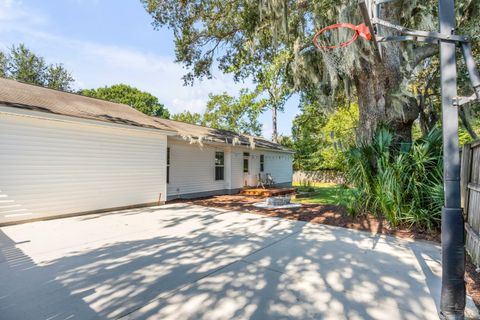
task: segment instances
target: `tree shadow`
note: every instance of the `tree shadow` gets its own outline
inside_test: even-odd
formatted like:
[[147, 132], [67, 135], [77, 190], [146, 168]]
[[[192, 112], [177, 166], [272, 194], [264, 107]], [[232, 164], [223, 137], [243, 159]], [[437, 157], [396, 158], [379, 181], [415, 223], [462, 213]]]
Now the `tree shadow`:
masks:
[[113, 219], [120, 225], [125, 221], [143, 219], [146, 229], [129, 236], [119, 236], [84, 248], [80, 242], [60, 256], [51, 256], [40, 247], [37, 251], [21, 250], [22, 244], [16, 244], [4, 232], [0, 233], [0, 246], [3, 260], [0, 260], [0, 312], [2, 319], [115, 319], [123, 317], [133, 319], [265, 319], [269, 318], [290, 319], [354, 318], [365, 319], [381, 319], [387, 314], [398, 315], [398, 319], [420, 319], [431, 310], [431, 299], [424, 280], [422, 270], [408, 243], [391, 239], [374, 239], [368, 234], [356, 231], [318, 226], [276, 218], [268, 218], [225, 211], [216, 212], [203, 207], [189, 206], [181, 210], [149, 209], [142, 215], [130, 216], [126, 213], [101, 217], [105, 220], [79, 220], [71, 222], [99, 229]]

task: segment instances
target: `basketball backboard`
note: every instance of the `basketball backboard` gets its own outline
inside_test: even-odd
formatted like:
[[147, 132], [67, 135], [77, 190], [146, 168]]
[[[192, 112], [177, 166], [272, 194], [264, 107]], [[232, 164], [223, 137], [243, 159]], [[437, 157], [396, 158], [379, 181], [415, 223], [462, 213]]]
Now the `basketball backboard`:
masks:
[[380, 14], [380, 4], [384, 2], [389, 2], [392, 0], [359, 0], [359, 5], [362, 16], [365, 24], [369, 29], [372, 36], [372, 44], [374, 48], [376, 57], [380, 60], [382, 59], [382, 49], [380, 43], [377, 42], [378, 31], [377, 27], [373, 23], [374, 19], [378, 18]]

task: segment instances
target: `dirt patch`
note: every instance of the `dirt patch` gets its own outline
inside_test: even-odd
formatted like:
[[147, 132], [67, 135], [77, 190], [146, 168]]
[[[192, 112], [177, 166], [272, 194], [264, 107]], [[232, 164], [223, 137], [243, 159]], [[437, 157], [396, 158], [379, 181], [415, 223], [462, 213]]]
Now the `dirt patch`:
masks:
[[298, 220], [353, 229], [397, 236], [403, 238], [420, 239], [440, 242], [440, 237], [439, 232], [425, 232], [417, 230], [410, 230], [392, 227], [386, 220], [377, 218], [372, 215], [353, 217], [348, 214], [345, 207], [336, 205], [303, 204], [301, 208], [275, 209], [260, 209], [252, 205], [260, 201], [265, 198], [239, 195], [225, 195], [191, 200], [177, 200], [174, 202], [187, 202], [202, 206], [222, 208], [231, 210], [240, 211], [274, 217], [279, 217], [287, 219]]
[[476, 272], [476, 266], [472, 262], [469, 256], [467, 254], [466, 265], [466, 272], [465, 276], [466, 284], [467, 291], [470, 296], [479, 310], [480, 310], [480, 273]]

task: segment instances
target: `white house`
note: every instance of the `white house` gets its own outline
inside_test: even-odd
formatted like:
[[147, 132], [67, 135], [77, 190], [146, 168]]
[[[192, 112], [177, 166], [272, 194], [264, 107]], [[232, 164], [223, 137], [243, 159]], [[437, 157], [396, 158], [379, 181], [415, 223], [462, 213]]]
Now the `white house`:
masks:
[[258, 173], [270, 173], [279, 186], [290, 186], [292, 179], [292, 151], [264, 139], [147, 116], [128, 106], [8, 80], [0, 79], [0, 224], [120, 208], [158, 204], [173, 199], [237, 193], [243, 186], [256, 185]]

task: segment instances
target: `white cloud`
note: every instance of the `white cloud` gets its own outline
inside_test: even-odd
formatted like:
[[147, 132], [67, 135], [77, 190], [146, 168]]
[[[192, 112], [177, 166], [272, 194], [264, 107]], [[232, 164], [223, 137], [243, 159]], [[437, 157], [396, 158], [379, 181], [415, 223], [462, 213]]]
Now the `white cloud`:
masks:
[[2, 32], [10, 30], [15, 30], [30, 26], [37, 26], [44, 25], [48, 19], [37, 12], [33, 12], [25, 7], [21, 1], [17, 0], [0, 0], [0, 25], [2, 28]]
[[181, 65], [172, 62], [173, 58], [132, 48], [107, 45], [65, 37], [48, 31], [48, 19], [39, 13], [33, 11], [25, 6], [19, 0], [0, 0], [0, 34], [3, 39], [0, 44], [4, 48], [14, 43], [24, 42], [33, 50], [44, 56], [49, 60], [63, 62], [76, 78], [76, 88], [90, 88], [111, 85], [117, 83], [125, 83], [150, 92], [155, 95], [174, 112], [181, 112], [185, 110], [200, 112], [204, 110], [210, 92], [216, 93], [227, 92], [235, 95], [243, 85], [235, 83], [231, 77], [218, 73], [214, 74], [214, 79], [201, 81], [197, 81], [193, 87], [184, 87], [182, 77], [186, 72]]
[[[181, 78], [187, 72], [182, 66], [173, 62], [173, 57], [165, 56], [156, 53], [129, 47], [102, 44], [63, 36], [57, 32], [51, 30], [53, 24], [46, 16], [27, 7], [20, 0], [0, 0], [0, 46], [5, 47], [15, 43], [24, 43], [30, 48], [46, 58], [48, 62], [62, 62], [72, 73], [76, 79], [75, 88], [93, 88], [121, 83], [127, 84], [152, 93], [174, 113], [186, 110], [193, 112], [203, 112], [206, 106], [209, 93], [218, 94], [224, 92], [234, 95], [243, 87], [253, 87], [253, 84], [236, 84], [231, 77], [215, 71], [211, 80], [197, 81], [193, 87], [185, 87]], [[260, 119], [264, 126], [264, 136], [270, 137], [272, 131], [269, 110]], [[288, 114], [279, 114], [279, 121], [293, 116], [294, 112], [290, 109]], [[290, 124], [279, 126], [280, 132], [289, 134]], [[84, 1], [95, 2], [95, 0], [69, 0], [80, 3]]]

